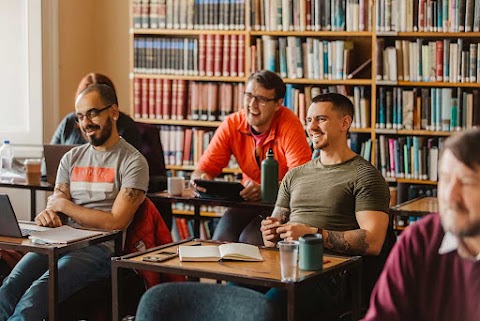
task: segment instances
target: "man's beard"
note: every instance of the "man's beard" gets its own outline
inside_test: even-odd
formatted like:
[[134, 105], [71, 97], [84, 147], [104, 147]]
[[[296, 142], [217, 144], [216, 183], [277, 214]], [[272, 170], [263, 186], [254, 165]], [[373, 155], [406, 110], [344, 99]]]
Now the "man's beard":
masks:
[[[106, 122], [103, 128], [100, 133], [100, 135], [98, 138], [94, 135], [92, 136], [87, 136], [87, 138], [93, 146], [100, 146], [104, 144], [110, 137], [112, 132], [112, 125], [113, 123], [111, 117], [108, 117]], [[83, 130], [88, 130], [89, 128], [96, 129], [100, 128], [100, 126], [96, 125], [89, 125]]]
[[[480, 235], [480, 221], [474, 221], [467, 224], [466, 220], [459, 218], [458, 215], [467, 216], [468, 214], [466, 209], [460, 205], [457, 205], [452, 208], [450, 207], [443, 209], [441, 208], [440, 212], [441, 222], [443, 227], [445, 231], [448, 231], [459, 237], [474, 237]], [[450, 212], [458, 212], [455, 214]]]

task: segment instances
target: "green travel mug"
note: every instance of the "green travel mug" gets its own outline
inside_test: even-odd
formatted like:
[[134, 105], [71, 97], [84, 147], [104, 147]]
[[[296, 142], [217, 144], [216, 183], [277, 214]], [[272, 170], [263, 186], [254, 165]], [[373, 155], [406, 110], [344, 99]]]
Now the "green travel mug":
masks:
[[315, 234], [307, 234], [299, 238], [299, 268], [302, 270], [307, 270], [311, 271], [316, 270], [322, 270], [323, 266], [323, 239], [322, 234], [319, 233]]

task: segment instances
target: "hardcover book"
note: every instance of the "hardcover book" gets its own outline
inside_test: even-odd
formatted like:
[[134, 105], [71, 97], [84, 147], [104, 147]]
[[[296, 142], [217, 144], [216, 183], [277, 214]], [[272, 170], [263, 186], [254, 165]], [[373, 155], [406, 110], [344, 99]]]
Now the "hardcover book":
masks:
[[229, 243], [216, 246], [217, 245], [208, 246], [179, 246], [179, 257], [181, 262], [194, 261], [218, 261], [222, 259], [245, 261], [263, 261], [263, 258], [257, 246], [240, 243]]

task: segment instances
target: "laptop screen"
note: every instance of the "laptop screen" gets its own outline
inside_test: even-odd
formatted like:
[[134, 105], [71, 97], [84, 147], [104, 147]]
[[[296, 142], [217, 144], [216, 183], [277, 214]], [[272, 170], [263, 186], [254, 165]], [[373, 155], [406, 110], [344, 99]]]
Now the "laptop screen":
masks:
[[46, 170], [47, 182], [51, 184], [55, 184], [57, 170], [62, 157], [66, 153], [71, 149], [80, 145], [70, 145], [48, 144], [44, 144], [44, 154]]

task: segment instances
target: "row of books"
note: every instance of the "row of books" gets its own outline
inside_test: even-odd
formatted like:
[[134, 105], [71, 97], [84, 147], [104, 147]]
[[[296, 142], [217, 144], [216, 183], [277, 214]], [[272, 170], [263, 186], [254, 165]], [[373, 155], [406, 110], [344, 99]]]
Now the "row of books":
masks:
[[370, 138], [366, 138], [367, 136], [357, 133], [350, 133], [348, 138], [347, 143], [350, 149], [351, 149], [356, 153], [361, 156], [366, 160], [370, 162], [371, 161], [372, 149], [372, 141]]
[[149, 119], [196, 120], [211, 121], [224, 120], [230, 113], [240, 110], [243, 106], [243, 95], [245, 88], [245, 83], [239, 83], [199, 82], [194, 81], [148, 78], [134, 78], [134, 118], [139, 119]]
[[184, 38], [142, 37], [135, 37], [134, 42], [134, 72], [138, 73], [159, 74], [184, 75], [199, 75], [198, 59], [199, 49], [198, 39]]
[[439, 152], [445, 138], [428, 138], [424, 136], [409, 136], [391, 137], [380, 134], [375, 144], [377, 149], [375, 166], [381, 171], [384, 177], [415, 179], [437, 181], [438, 177], [438, 168]]
[[[162, 125], [160, 128], [160, 138], [162, 145], [166, 165], [182, 166], [195, 165], [208, 146], [214, 134], [214, 130], [201, 128], [187, 128], [180, 126], [172, 126]], [[238, 164], [233, 156], [232, 156], [228, 165], [226, 166], [229, 168], [238, 168]]]
[[380, 37], [377, 41], [377, 72], [376, 76], [377, 80], [393, 81], [402, 80], [409, 81], [430, 82], [473, 83], [480, 83], [480, 43], [474, 42], [468, 44], [462, 39], [457, 39], [457, 42], [453, 42], [449, 39], [425, 42], [425, 44], [421, 38], [414, 42], [406, 40], [396, 40], [394, 45], [385, 47], [384, 39]]
[[312, 98], [320, 94], [331, 92], [339, 93], [348, 97], [352, 100], [355, 109], [354, 113], [354, 117], [351, 128], [370, 128], [371, 121], [370, 112], [370, 95], [369, 88], [362, 86], [355, 86], [347, 88], [346, 86], [342, 85], [318, 86], [307, 85], [305, 86], [301, 86], [290, 84], [286, 84], [286, 94], [284, 100], [284, 105], [290, 109], [296, 114], [303, 125], [306, 125], [305, 120], [308, 108], [311, 102]]
[[[171, 234], [174, 242], [194, 237], [194, 219], [188, 219], [184, 217], [174, 217], [172, 221]], [[200, 239], [211, 239], [212, 236], [215, 229], [218, 224], [219, 218], [211, 218], [211, 219], [200, 220]]]
[[377, 99], [377, 118], [376, 128], [387, 129], [395, 129], [444, 131], [447, 132], [458, 131], [480, 125], [480, 89], [452, 88], [416, 88], [412, 89], [396, 87], [392, 88], [384, 87], [379, 87]]
[[349, 55], [353, 48], [353, 41], [335, 40], [330, 41], [312, 37], [304, 38], [291, 36], [287, 37], [281, 37], [263, 36], [260, 38], [255, 38], [255, 44], [251, 45], [252, 68], [255, 70], [267, 69], [279, 73], [281, 77], [295, 79], [300, 78], [337, 80], [346, 79], [349, 71]]
[[204, 29], [233, 30], [245, 30], [245, 0], [132, 0], [132, 22], [134, 28], [167, 29]]
[[394, 1], [390, 0], [378, 0], [376, 3], [376, 31], [387, 31], [410, 32], [414, 31], [427, 32], [480, 32], [480, 2], [476, 0], [398, 0]]
[[367, 0], [264, 0], [252, 0], [251, 21], [253, 30], [272, 31], [319, 31], [323, 30], [340, 31], [367, 31], [371, 25], [370, 9], [371, 1]]
[[188, 38], [137, 37], [134, 40], [134, 72], [140, 73], [157, 74], [213, 76], [222, 76], [243, 77], [245, 74], [245, 35], [229, 35], [211, 34], [207, 35], [203, 34], [196, 39]]
[[186, 128], [179, 126], [170, 126], [162, 125], [160, 128], [160, 138], [162, 145], [166, 165], [174, 165], [178, 166], [185, 165], [192, 165], [196, 164], [207, 147], [215, 131], [198, 128]]

